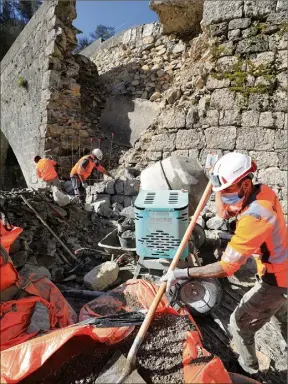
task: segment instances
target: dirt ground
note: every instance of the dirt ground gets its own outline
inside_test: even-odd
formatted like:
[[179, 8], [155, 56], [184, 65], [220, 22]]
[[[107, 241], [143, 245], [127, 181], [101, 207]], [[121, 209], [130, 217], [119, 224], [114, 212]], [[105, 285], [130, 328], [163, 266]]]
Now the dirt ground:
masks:
[[182, 366], [182, 362], [183, 348], [186, 337], [187, 330], [190, 330], [192, 325], [190, 321], [187, 317], [180, 317], [172, 315], [161, 316], [158, 320], [153, 321], [152, 326], [148, 331], [146, 336], [145, 341], [140, 349], [137, 361], [138, 367], [138, 371], [147, 383], [159, 384], [162, 383], [183, 383], [184, 381]]
[[[238, 357], [231, 348], [231, 344], [232, 338], [229, 327], [230, 316], [238, 304], [245, 293], [252, 288], [255, 283], [256, 266], [254, 260], [251, 259], [233, 276], [226, 279], [218, 279], [221, 283], [223, 291], [223, 297], [221, 303], [217, 309], [213, 312], [213, 316], [207, 316], [200, 318], [195, 318], [197, 324], [203, 336], [203, 345], [208, 351], [217, 355], [221, 358], [227, 370], [238, 373], [244, 374], [237, 361]], [[269, 384], [287, 384], [287, 344], [281, 332], [281, 325], [274, 315], [271, 320], [261, 329], [255, 334], [256, 348], [271, 358], [270, 368], [267, 374], [260, 373], [260, 381]], [[209, 246], [202, 248], [200, 254], [205, 264], [218, 260], [213, 255]]]
[[[140, 374], [148, 384], [177, 383], [183, 383], [182, 360], [183, 348], [186, 337], [186, 332], [194, 327], [188, 317], [181, 317], [168, 314], [157, 318], [153, 321], [144, 342], [137, 355], [137, 369]], [[39, 384], [52, 384], [56, 383], [67, 384], [89, 384], [94, 382], [106, 363], [116, 350], [120, 349], [126, 356], [137, 332], [136, 329], [124, 342], [113, 347], [108, 347], [98, 344], [87, 338], [75, 338], [75, 341], [70, 340], [62, 351], [58, 351], [33, 375], [20, 383], [25, 384], [32, 383]], [[69, 361], [64, 361], [68, 352], [71, 357]], [[85, 346], [85, 350], [79, 350], [80, 345]]]
[[[33, 375], [22, 381], [22, 384], [38, 383], [45, 384], [59, 383], [64, 384], [86, 384], [94, 382], [106, 363], [115, 351], [119, 349], [126, 355], [136, 334], [136, 330], [122, 344], [115, 347], [104, 347], [94, 342], [88, 338], [69, 341], [61, 350], [57, 352]], [[155, 383], [184, 383], [181, 369], [183, 344], [185, 337], [185, 331], [193, 325], [186, 319], [168, 316], [154, 321], [138, 354], [138, 371], [148, 384]], [[232, 277], [227, 279], [220, 279], [223, 291], [223, 298], [220, 305], [211, 316], [195, 318], [203, 337], [203, 346], [211, 353], [220, 357], [226, 369], [231, 372], [243, 373], [237, 361], [238, 355], [231, 349], [231, 334], [229, 328], [229, 320], [231, 314], [239, 303], [242, 297], [255, 283], [255, 273], [254, 266], [249, 263]], [[287, 344], [282, 335], [279, 324], [274, 317], [256, 335], [256, 348], [271, 358], [270, 370], [265, 374], [260, 374], [260, 382], [270, 384], [283, 384], [287, 382]], [[118, 302], [120, 301], [134, 310], [141, 308], [140, 304], [132, 297], [128, 295], [124, 296], [120, 292], [114, 291], [113, 295]], [[201, 251], [200, 255], [206, 264], [215, 261], [210, 248]], [[113, 307], [98, 309], [94, 311], [106, 315], [115, 311]], [[70, 355], [70, 361], [66, 361], [66, 354]], [[85, 344], [85, 350], [78, 348]], [[76, 299], [75, 305], [79, 304]], [[82, 305], [78, 305], [79, 310]]]

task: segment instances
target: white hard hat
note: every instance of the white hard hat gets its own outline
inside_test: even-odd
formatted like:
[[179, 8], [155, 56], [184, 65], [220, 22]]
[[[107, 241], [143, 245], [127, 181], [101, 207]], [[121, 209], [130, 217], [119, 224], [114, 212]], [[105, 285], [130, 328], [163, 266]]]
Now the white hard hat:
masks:
[[97, 148], [93, 150], [92, 153], [97, 159], [102, 160], [103, 156], [103, 155], [102, 151], [98, 148]]
[[213, 168], [212, 172], [210, 175], [210, 180], [213, 186], [213, 191], [215, 192], [223, 190], [234, 184], [238, 182], [246, 176], [251, 173], [255, 172], [257, 168], [256, 163], [252, 160], [250, 156], [240, 153], [232, 152], [225, 155], [218, 160]]

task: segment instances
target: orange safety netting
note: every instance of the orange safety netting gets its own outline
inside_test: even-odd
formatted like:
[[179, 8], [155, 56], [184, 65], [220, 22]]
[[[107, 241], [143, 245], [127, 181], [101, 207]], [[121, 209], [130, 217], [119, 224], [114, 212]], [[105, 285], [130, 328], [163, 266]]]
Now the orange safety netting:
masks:
[[[15, 383], [26, 377], [38, 369], [59, 349], [70, 339], [76, 336], [84, 335], [88, 336], [98, 342], [108, 345], [115, 344], [121, 341], [125, 338], [133, 331], [134, 327], [104, 328], [98, 328], [87, 325], [79, 325], [75, 324], [49, 333], [27, 341], [5, 350], [1, 354], [1, 383]], [[194, 382], [201, 383], [231, 383], [229, 376], [220, 359], [212, 355], [203, 348], [200, 334], [196, 326], [196, 330], [187, 331], [187, 336], [183, 351], [183, 370], [185, 382], [188, 383]], [[156, 294], [158, 287], [146, 281], [140, 280], [131, 280], [112, 291], [108, 294], [95, 299], [82, 308], [80, 314], [80, 321], [93, 317], [100, 317], [97, 308], [100, 310], [104, 305], [112, 314], [120, 310], [132, 311], [130, 306], [117, 298], [117, 293], [124, 293], [129, 295], [142, 305], [143, 308], [149, 308]], [[172, 308], [168, 306], [166, 298], [164, 296], [157, 309], [158, 315], [169, 313], [181, 316], [184, 315], [188, 316], [195, 326], [194, 320], [184, 308], [178, 313]], [[199, 351], [201, 351], [201, 358], [199, 358]]]

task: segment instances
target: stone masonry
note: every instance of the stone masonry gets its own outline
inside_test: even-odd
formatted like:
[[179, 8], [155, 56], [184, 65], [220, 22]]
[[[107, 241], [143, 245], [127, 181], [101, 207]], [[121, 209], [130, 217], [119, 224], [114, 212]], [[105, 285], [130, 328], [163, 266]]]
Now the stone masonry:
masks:
[[126, 95], [136, 98], [148, 99], [151, 101], [161, 101], [161, 94], [169, 88], [176, 74], [182, 66], [188, 53], [189, 43], [187, 44], [179, 37], [174, 34], [164, 35], [161, 25], [157, 23], [143, 25], [127, 30], [95, 47], [95, 51], [91, 53], [91, 48], [84, 49], [81, 54], [86, 55], [96, 64], [100, 77], [100, 79], [107, 89], [112, 95]]
[[226, 1], [206, 0], [204, 4], [202, 27], [203, 33], [190, 41], [190, 52], [197, 50], [197, 45], [203, 36], [208, 36], [206, 50], [196, 57], [191, 54], [183, 60], [183, 67], [162, 97], [165, 102], [160, 116], [141, 137], [121, 161], [125, 166], [130, 165], [142, 168], [174, 153], [185, 156], [197, 156], [204, 165], [207, 153], [212, 152], [223, 154], [235, 150], [251, 155], [258, 164], [257, 179], [271, 186], [279, 195], [285, 214], [287, 212], [287, 75], [288, 3], [278, 0], [256, 1]]
[[[113, 165], [116, 166], [119, 155], [125, 151], [119, 162], [122, 168], [132, 166], [141, 169], [174, 153], [185, 156], [197, 156], [203, 164], [207, 154], [212, 151], [221, 154], [234, 150], [249, 153], [258, 163], [258, 179], [272, 186], [277, 192], [287, 214], [287, 31], [288, 4], [282, 0], [204, 0], [200, 35], [194, 36], [200, 24], [199, 15], [191, 21], [191, 30], [179, 31], [169, 34], [171, 18], [161, 16], [162, 26], [158, 22], [130, 29], [104, 42], [89, 47], [89, 55], [73, 55], [77, 31], [71, 24], [76, 15], [74, 1], [61, 1], [51, 0], [44, 3], [20, 35], [1, 64], [2, 97], [1, 110], [1, 129], [15, 153], [28, 184], [35, 184], [33, 156], [50, 150], [63, 168], [68, 169], [75, 160], [91, 148], [91, 139], [101, 138], [109, 149], [109, 143], [99, 125], [100, 117], [108, 96], [127, 96], [132, 100], [139, 98], [147, 99], [159, 105], [159, 115], [129, 151], [113, 146]], [[175, 1], [165, 2], [165, 14], [169, 14], [168, 6], [175, 7]], [[190, 5], [186, 0], [178, 0], [179, 9]], [[202, 2], [197, 0], [197, 12], [202, 9]], [[153, 1], [158, 7], [159, 14], [162, 1]]]
[[[105, 99], [99, 86], [97, 69], [91, 61], [80, 55], [72, 55], [77, 43], [76, 35], [79, 31], [71, 24], [76, 17], [75, 0], [46, 0], [39, 9], [21, 33], [1, 63], [1, 129], [16, 156], [28, 186], [41, 186], [41, 182], [37, 179], [33, 159], [35, 155], [53, 155], [60, 167], [60, 176], [68, 176], [72, 165], [83, 155], [89, 153], [92, 146], [98, 146], [98, 140], [102, 140], [102, 148], [109, 148], [110, 144], [99, 128], [99, 118]], [[5, 161], [5, 154], [1, 158], [1, 167]], [[119, 150], [115, 146], [115, 159]]]
[[31, 171], [34, 156], [38, 153], [43, 154], [44, 150], [44, 144], [42, 139], [45, 135], [45, 129], [43, 112], [46, 109], [47, 101], [39, 91], [43, 87], [47, 87], [47, 83], [50, 79], [49, 72], [49, 60], [48, 56], [45, 52], [47, 45], [51, 43], [51, 51], [54, 51], [54, 34], [56, 31], [55, 2], [51, 1], [46, 3], [39, 9], [37, 13], [31, 20], [29, 24], [22, 32], [1, 63], [1, 129], [15, 153], [25, 178], [31, 182], [33, 178]]

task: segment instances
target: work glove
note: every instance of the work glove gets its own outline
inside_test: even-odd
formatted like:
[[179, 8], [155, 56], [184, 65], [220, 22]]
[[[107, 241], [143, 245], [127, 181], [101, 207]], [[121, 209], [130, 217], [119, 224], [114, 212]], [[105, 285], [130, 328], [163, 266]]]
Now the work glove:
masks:
[[82, 186], [86, 189], [88, 186], [89, 185], [85, 182], [82, 182]]
[[188, 272], [187, 268], [183, 269], [176, 269], [167, 273], [161, 277], [160, 282], [167, 282], [166, 288], [166, 292], [169, 292], [172, 286], [174, 286], [177, 282], [177, 280], [182, 279], [188, 278]]

